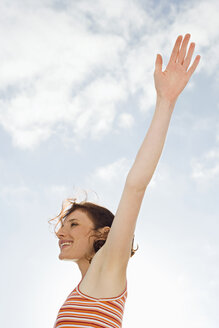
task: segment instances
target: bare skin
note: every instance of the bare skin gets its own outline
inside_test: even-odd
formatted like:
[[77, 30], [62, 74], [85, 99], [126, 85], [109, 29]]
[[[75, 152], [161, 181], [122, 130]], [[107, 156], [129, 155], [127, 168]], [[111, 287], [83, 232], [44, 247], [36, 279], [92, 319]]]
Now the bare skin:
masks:
[[193, 53], [195, 49], [195, 43], [193, 42], [191, 43], [187, 53], [187, 48], [189, 40], [191, 36], [189, 33], [185, 35], [184, 40], [182, 35], [178, 36], [176, 40], [175, 44], [166, 69], [162, 73], [162, 57], [159, 53], [156, 59], [154, 75], [155, 84], [155, 88], [157, 92], [157, 97], [163, 99], [164, 99], [170, 103], [175, 104], [176, 100], [187, 84], [198, 65], [201, 57], [200, 55], [197, 55], [193, 63], [189, 69], [188, 68], [190, 64]]
[[138, 190], [145, 191], [153, 175], [161, 155], [163, 148], [170, 121], [177, 99], [184, 89], [195, 71], [200, 61], [201, 56], [197, 55], [190, 67], [190, 65], [195, 48], [195, 43], [191, 42], [187, 53], [187, 47], [191, 36], [188, 32], [184, 38], [180, 34], [176, 40], [168, 64], [163, 72], [162, 67], [163, 62], [161, 54], [158, 54], [155, 62], [154, 79], [155, 87], [157, 95], [155, 112], [154, 113], [151, 124], [137, 154], [134, 164], [128, 174], [129, 183]]
[[[162, 72], [162, 56], [159, 54], [156, 59], [154, 75], [155, 88], [157, 93], [157, 98], [155, 112], [150, 126], [135, 159], [134, 163], [129, 172], [126, 181], [123, 193], [111, 228], [101, 228], [110, 230], [105, 244], [97, 253], [94, 257], [91, 266], [85, 257], [94, 255], [92, 246], [95, 237], [88, 238], [92, 234], [94, 234], [92, 222], [86, 214], [77, 210], [69, 216], [65, 226], [60, 229], [57, 235], [61, 239], [66, 239], [73, 240], [74, 244], [62, 250], [59, 256], [60, 259], [75, 261], [78, 265], [83, 277], [87, 274], [85, 280], [81, 285], [82, 291], [88, 293], [87, 295], [98, 297], [112, 297], [118, 295], [124, 290], [126, 279], [126, 273], [128, 262], [130, 258], [130, 249], [141, 204], [147, 187], [153, 175], [162, 152], [169, 124], [175, 104], [179, 96], [189, 81], [192, 75], [198, 66], [201, 56], [197, 55], [190, 67], [192, 57], [195, 47], [195, 42], [191, 43], [187, 52], [188, 43], [191, 35], [187, 33], [184, 38], [180, 34], [177, 38], [166, 69]], [[78, 225], [71, 227], [69, 220], [77, 214]], [[98, 270], [102, 266], [102, 271]]]
[[[93, 249], [93, 242], [98, 238], [94, 236], [89, 239], [90, 236], [96, 233], [91, 229], [95, 229], [93, 223], [86, 213], [78, 209], [77, 209], [67, 217], [63, 225], [57, 233], [57, 237], [62, 240], [63, 239], [72, 240], [73, 244], [64, 248], [60, 249], [59, 259], [63, 260], [76, 262], [78, 266], [83, 278], [85, 275], [90, 265], [90, 264], [86, 257], [92, 257], [96, 254]], [[109, 227], [105, 227], [98, 230], [102, 233], [111, 229]], [[74, 221], [70, 221], [71, 219], [75, 219]]]

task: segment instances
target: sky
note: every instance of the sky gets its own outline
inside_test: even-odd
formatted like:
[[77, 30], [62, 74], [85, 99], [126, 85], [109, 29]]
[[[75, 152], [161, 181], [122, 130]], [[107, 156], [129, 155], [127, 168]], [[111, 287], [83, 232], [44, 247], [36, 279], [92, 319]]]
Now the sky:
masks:
[[86, 190], [89, 200], [106, 207], [115, 213], [122, 193], [126, 177], [150, 125], [155, 108], [156, 98], [153, 76], [157, 52], [163, 56], [163, 70], [167, 65], [173, 46], [178, 35], [191, 34], [190, 42], [197, 43], [192, 61], [197, 54], [201, 55], [200, 63], [188, 84], [179, 97], [173, 112], [161, 158], [151, 181], [146, 190], [136, 226], [134, 248], [139, 244], [139, 249], [129, 262], [127, 271], [128, 293], [123, 320], [123, 328], [143, 327], [158, 328], [217, 328], [219, 323], [219, 216], [218, 194], [219, 182], [219, 101], [218, 97], [219, 65], [219, 38], [218, 1], [186, 0], [179, 1], [115, 0], [78, 1], [22, 0], [0, 0], [0, 141], [1, 145], [0, 166], [1, 256], [0, 302], [2, 306], [1, 323], [2, 327], [43, 328], [53, 327], [59, 309], [69, 294], [80, 281], [81, 275], [76, 263], [58, 260], [59, 250], [58, 241], [54, 234], [54, 227], [47, 222], [59, 213], [64, 199], [76, 196], [79, 202], [84, 199]]

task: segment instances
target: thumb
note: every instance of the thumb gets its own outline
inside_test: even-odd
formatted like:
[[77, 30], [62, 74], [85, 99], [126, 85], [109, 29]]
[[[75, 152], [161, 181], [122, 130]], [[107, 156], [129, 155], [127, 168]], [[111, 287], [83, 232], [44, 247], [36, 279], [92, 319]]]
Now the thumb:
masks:
[[155, 71], [156, 73], [161, 72], [162, 72], [162, 62], [163, 64], [162, 56], [159, 54], [157, 54], [155, 65]]

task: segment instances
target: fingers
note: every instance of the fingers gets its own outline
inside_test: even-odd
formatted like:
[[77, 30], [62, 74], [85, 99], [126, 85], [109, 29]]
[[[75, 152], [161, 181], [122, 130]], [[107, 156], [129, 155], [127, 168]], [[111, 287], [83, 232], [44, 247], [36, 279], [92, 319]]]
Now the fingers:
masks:
[[184, 61], [183, 66], [185, 69], [186, 71], [189, 66], [191, 61], [191, 59], [195, 48], [195, 44], [193, 41], [190, 45], [187, 55]]
[[185, 35], [181, 48], [178, 55], [178, 63], [183, 64], [187, 49], [187, 47], [189, 40], [191, 36], [189, 33]]
[[[176, 40], [174, 47], [172, 51], [171, 55], [168, 66], [169, 65], [171, 61], [176, 63], [177, 62], [182, 65], [186, 72], [190, 64], [195, 47], [195, 43], [193, 42], [190, 44], [188, 52], [186, 57], [185, 57], [189, 40], [191, 36], [188, 32], [183, 39], [183, 35], [179, 35]], [[163, 62], [162, 57], [159, 53], [156, 58], [155, 67], [155, 73], [162, 72], [162, 66]], [[189, 76], [191, 76], [197, 67], [199, 63], [201, 56], [197, 55], [192, 65], [188, 71], [187, 72]], [[181, 48], [180, 47], [181, 44]]]
[[173, 50], [171, 54], [170, 61], [172, 61], [176, 62], [176, 61], [178, 54], [180, 45], [183, 37], [181, 36], [183, 35], [179, 35], [177, 39], [176, 40]]
[[[186, 57], [185, 57], [189, 40], [191, 36], [188, 32], [184, 38], [184, 40], [182, 36], [183, 35], [178, 36], [178, 37], [175, 43], [170, 59], [170, 61], [178, 62], [179, 63], [187, 70], [190, 64], [195, 48], [195, 43], [193, 42], [190, 44], [188, 52]], [[194, 72], [198, 65], [201, 57], [200, 55], [197, 55], [192, 65], [188, 71], [188, 75], [191, 76]], [[182, 38], [183, 39], [183, 43], [182, 40]], [[182, 42], [182, 46], [181, 43], [181, 41]], [[180, 47], [181, 44], [181, 48]]]
[[200, 55], [197, 55], [192, 65], [188, 71], [189, 72], [187, 72], [190, 77], [194, 72], [198, 65], [201, 57]]
[[162, 56], [159, 54], [157, 54], [155, 65], [155, 71], [156, 73], [161, 72], [162, 72]]

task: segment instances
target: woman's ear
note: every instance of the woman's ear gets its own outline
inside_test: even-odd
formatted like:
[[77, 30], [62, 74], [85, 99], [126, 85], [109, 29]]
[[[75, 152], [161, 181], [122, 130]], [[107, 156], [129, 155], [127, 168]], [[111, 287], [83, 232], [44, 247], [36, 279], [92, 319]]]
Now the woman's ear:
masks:
[[104, 227], [99, 229], [100, 232], [103, 238], [106, 238], [107, 237], [110, 230], [110, 227], [106, 226]]
[[107, 232], [108, 234], [111, 228], [107, 226], [108, 227], [104, 227], [104, 232], [106, 233]]

